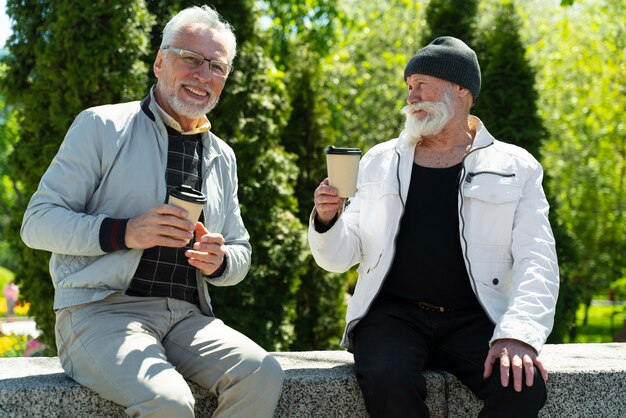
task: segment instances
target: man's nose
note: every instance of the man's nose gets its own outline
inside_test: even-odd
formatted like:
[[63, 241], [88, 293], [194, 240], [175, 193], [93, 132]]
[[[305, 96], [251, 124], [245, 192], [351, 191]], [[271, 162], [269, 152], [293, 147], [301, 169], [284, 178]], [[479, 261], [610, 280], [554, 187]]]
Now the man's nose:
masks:
[[209, 62], [205, 60], [199, 67], [195, 70], [194, 75], [199, 81], [204, 82], [209, 82], [212, 76]]
[[420, 96], [416, 89], [413, 89], [409, 91], [407, 98], [407, 104], [411, 105], [419, 102], [420, 100]]

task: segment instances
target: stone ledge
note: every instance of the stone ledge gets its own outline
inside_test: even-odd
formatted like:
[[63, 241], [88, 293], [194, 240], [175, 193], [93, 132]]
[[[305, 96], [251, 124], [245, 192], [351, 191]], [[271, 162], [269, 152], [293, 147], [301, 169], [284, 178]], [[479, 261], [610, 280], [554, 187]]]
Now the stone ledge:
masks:
[[[549, 399], [540, 414], [541, 418], [566, 417], [626, 417], [626, 344], [622, 343], [584, 344], [546, 345], [541, 356], [551, 372], [548, 382]], [[124, 417], [123, 408], [99, 397], [92, 391], [79, 385], [64, 374], [57, 357], [47, 358], [16, 358], [0, 359], [0, 418], [43, 417]], [[306, 352], [274, 353], [286, 373], [283, 391], [275, 416], [283, 418], [331, 417], [368, 418], [353, 372], [351, 354], [341, 351], [312, 351]], [[482, 404], [451, 374], [428, 370], [426, 374], [429, 393], [427, 402], [434, 418], [465, 418], [477, 415]], [[196, 399], [196, 416], [210, 416], [216, 405], [215, 397], [195, 384], [190, 384]]]

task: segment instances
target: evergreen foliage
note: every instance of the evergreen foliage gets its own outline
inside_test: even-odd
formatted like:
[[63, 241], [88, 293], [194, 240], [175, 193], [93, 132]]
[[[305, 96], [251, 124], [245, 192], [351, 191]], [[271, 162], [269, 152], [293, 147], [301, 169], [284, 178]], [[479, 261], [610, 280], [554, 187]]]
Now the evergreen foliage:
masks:
[[539, 152], [542, 141], [546, 138], [547, 134], [537, 108], [538, 95], [535, 86], [535, 73], [526, 58], [526, 49], [520, 37], [520, 29], [521, 23], [513, 2], [506, 0], [496, 6], [495, 12], [482, 32], [478, 52], [482, 75], [482, 89], [473, 111], [496, 138], [522, 147], [539, 159]]
[[474, 44], [476, 21], [476, 17], [478, 6], [478, 0], [430, 0], [425, 12], [425, 19], [427, 23], [427, 27], [422, 37], [423, 46], [427, 44], [434, 39], [440, 36], [452, 36], [462, 40], [472, 48]]
[[[265, 33], [269, 37], [268, 51], [280, 69], [284, 70], [292, 110], [287, 124], [281, 136], [281, 142], [286, 150], [297, 157], [298, 174], [294, 194], [298, 202], [297, 215], [304, 228], [308, 228], [308, 222], [313, 204], [313, 191], [326, 176], [325, 147], [332, 142], [322, 134], [324, 104], [320, 98], [320, 80], [322, 76], [320, 61], [326, 58], [330, 47], [336, 40], [335, 24], [337, 13], [334, 0], [268, 0], [264, 11], [273, 23]], [[296, 316], [294, 326], [294, 339], [291, 348], [296, 350], [329, 349], [337, 348], [343, 329], [345, 314], [346, 275], [331, 274], [317, 266], [307, 248], [306, 257], [303, 261], [299, 287], [296, 296]]]
[[[304, 48], [294, 48], [293, 59], [290, 65], [290, 79], [288, 83], [292, 108], [292, 112], [282, 136], [282, 142], [287, 150], [298, 156], [297, 164], [299, 171], [295, 192], [295, 196], [299, 202], [298, 216], [301, 223], [307, 227], [313, 203], [313, 192], [322, 180], [327, 176], [324, 150], [328, 139], [322, 135], [320, 123], [323, 119], [319, 114], [320, 108], [318, 88], [321, 73], [317, 54], [308, 54]], [[345, 313], [346, 276], [329, 273], [317, 266], [308, 250], [301, 278], [301, 283], [297, 293], [297, 316], [295, 324], [295, 339], [292, 348], [296, 350], [325, 349], [337, 348], [343, 329]]]
[[[575, 320], [576, 306], [624, 274], [625, 165], [623, 107], [624, 63], [625, 20], [622, 0], [578, 2], [571, 8], [536, 0], [523, 3], [529, 28], [522, 28], [513, 2], [504, 0], [481, 2], [481, 23], [477, 24], [477, 0], [431, 0], [428, 4], [407, 0], [218, 0], [208, 2], [234, 26], [239, 45], [234, 72], [227, 82], [220, 104], [210, 115], [214, 132], [233, 146], [238, 156], [242, 213], [253, 243], [252, 269], [244, 282], [232, 288], [211, 288], [216, 314], [269, 349], [335, 349], [343, 326], [345, 280], [353, 280], [356, 274], [334, 275], [323, 272], [312, 260], [304, 242], [313, 191], [326, 174], [323, 150], [329, 144], [367, 148], [399, 134], [406, 94], [402, 72], [407, 61], [419, 48], [439, 35], [455, 35], [477, 51], [483, 72], [483, 88], [473, 111], [497, 138], [523, 146], [543, 162], [561, 273], [561, 287], [551, 342], [561, 342]], [[0, 110], [0, 238], [12, 248], [0, 264], [17, 266], [16, 278], [49, 347], [54, 347], [52, 302], [53, 290], [48, 271], [48, 254], [24, 248], [18, 235], [24, 209], [75, 115], [84, 108], [100, 104], [141, 99], [155, 80], [151, 71], [164, 23], [178, 10], [198, 3], [187, 0], [128, 0], [88, 3], [33, 0], [8, 0], [7, 11], [14, 23], [13, 34], [7, 44], [8, 54], [0, 58]], [[535, 70], [528, 64], [525, 43], [533, 45], [529, 52], [540, 72], [540, 90], [535, 89]], [[535, 43], [519, 40], [522, 29]]]
[[[548, 137], [548, 133], [539, 114], [538, 103], [539, 98], [535, 84], [536, 74], [526, 56], [526, 49], [521, 39], [521, 24], [520, 17], [512, 1], [505, 0], [496, 3], [494, 13], [490, 16], [481, 34], [479, 52], [482, 74], [482, 90], [473, 110], [481, 119], [492, 134], [498, 139], [523, 147], [541, 161], [541, 147]], [[561, 283], [553, 331], [550, 337], [550, 342], [562, 342], [572, 323], [578, 305], [577, 288], [567, 285], [568, 280], [567, 269], [561, 269], [560, 276]], [[549, 181], [550, 172], [545, 172], [544, 189], [551, 205], [550, 219], [557, 246], [557, 254], [560, 266], [567, 265], [577, 258], [576, 249], [572, 241], [572, 237], [559, 222], [557, 218], [559, 208]]]
[[[17, 112], [14, 111], [12, 106], [6, 105], [4, 100], [0, 95], [0, 266], [8, 269], [12, 272], [16, 271], [17, 265], [13, 249], [3, 238], [8, 235], [9, 227], [12, 217], [11, 211], [20, 192], [18, 178], [10, 175], [9, 163], [9, 159], [12, 153], [17, 139], [18, 125], [19, 124]], [[6, 68], [2, 65], [0, 68], [0, 79]]]
[[[98, 3], [78, 10], [71, 2], [33, 2], [26, 8], [18, 1], [9, 3], [9, 15], [17, 23], [5, 62], [9, 70], [3, 80], [8, 100], [16, 104], [23, 118], [33, 122], [22, 127], [19, 151], [12, 155], [12, 173], [19, 173], [23, 183], [23, 196], [16, 206], [9, 234], [11, 244], [18, 253], [18, 277], [29, 278], [20, 282], [25, 298], [34, 301], [33, 312], [44, 334], [43, 340], [53, 348], [52, 287], [47, 269], [48, 253], [25, 249], [19, 238], [19, 227], [25, 207], [75, 115], [84, 108], [99, 104], [141, 99], [154, 82], [151, 66], [158, 47], [163, 26], [171, 16], [193, 2], [127, 1], [114, 4]], [[296, 216], [298, 209], [294, 188], [298, 174], [294, 155], [286, 151], [279, 141], [291, 110], [283, 73], [277, 70], [261, 46], [259, 34], [255, 32], [254, 2], [250, 0], [216, 1], [211, 4], [234, 26], [239, 45], [234, 72], [228, 81], [220, 104], [210, 116], [216, 133], [233, 146], [240, 162], [239, 168], [242, 215], [250, 233], [253, 250], [253, 265], [245, 282], [231, 289], [212, 289], [216, 313], [228, 323], [246, 334], [268, 349], [287, 349], [295, 339], [296, 297], [301, 281], [300, 275], [312, 270], [310, 261], [306, 261], [305, 227]], [[326, 347], [325, 339], [338, 339], [337, 325], [332, 324], [332, 332], [324, 332], [319, 326], [310, 328], [320, 335], [309, 339]], [[321, 311], [333, 311], [322, 295], [309, 295], [306, 299], [325, 307]], [[310, 306], [300, 312], [300, 321], [307, 321], [302, 315], [319, 315], [320, 310]], [[341, 323], [341, 318], [334, 314], [331, 321]], [[338, 298], [333, 296], [331, 306]]]
[[234, 147], [239, 163], [239, 196], [244, 220], [251, 237], [253, 252], [251, 269], [244, 281], [233, 288], [216, 288], [211, 290], [217, 315], [267, 349], [287, 349], [294, 338], [293, 323], [295, 319], [295, 295], [299, 287], [306, 247], [304, 227], [295, 216], [297, 205], [293, 189], [298, 173], [294, 156], [284, 150], [280, 143], [280, 137], [290, 111], [282, 73], [278, 72], [262, 48], [248, 43], [242, 49], [231, 79], [228, 94], [223, 95], [217, 112], [212, 118], [214, 130]]
[[[306, 31], [309, 44], [316, 43], [312, 50], [316, 52], [327, 39], [330, 25], [325, 25], [321, 34], [304, 24], [333, 14], [332, 0], [313, 3], [287, 0], [273, 0], [262, 3], [264, 13], [274, 19], [269, 35], [273, 42], [267, 42], [267, 34], [260, 32], [254, 21], [257, 3], [249, 0], [237, 1], [222, 0], [209, 3], [234, 27], [237, 37], [239, 54], [235, 61], [235, 71], [227, 82], [220, 104], [210, 115], [214, 131], [233, 146], [239, 160], [240, 199], [244, 221], [250, 233], [253, 250], [252, 267], [246, 279], [234, 288], [212, 288], [213, 304], [218, 316], [268, 349], [317, 349], [334, 347], [340, 335], [343, 321], [343, 285], [338, 277], [329, 282], [328, 275], [312, 264], [305, 240], [306, 219], [296, 217], [303, 207], [307, 214], [313, 189], [305, 180], [308, 172], [299, 163], [311, 161], [311, 149], [289, 146], [290, 128], [285, 129], [288, 119], [297, 120], [301, 107], [291, 110], [290, 103], [298, 104], [300, 99], [293, 87], [285, 88], [293, 79], [287, 80], [283, 71], [275, 69], [277, 65], [283, 70], [296, 61], [291, 54], [300, 50], [291, 48], [294, 33], [301, 35]], [[163, 24], [178, 10], [194, 4], [188, 1], [170, 2], [152, 1], [151, 10]], [[161, 28], [156, 26], [152, 36], [154, 48], [158, 48]], [[298, 200], [306, 195], [305, 204], [298, 206]], [[304, 86], [310, 93], [312, 86]]]
[[[590, 305], [592, 297], [606, 293], [612, 281], [624, 276], [626, 260], [626, 126], [623, 122], [626, 111], [626, 96], [623, 88], [626, 84], [626, 4], [621, 0], [576, 2], [574, 7], [547, 6], [541, 1], [533, 5], [543, 13], [528, 13], [529, 22], [530, 52], [539, 70], [538, 84], [541, 92], [540, 109], [551, 136], [542, 147], [543, 159], [550, 175], [547, 179], [552, 203], [557, 206], [558, 225], [572, 239], [567, 243], [570, 257], [560, 258], [561, 278], [561, 291], [557, 313], [557, 321], [562, 315], [565, 325], [562, 335], [576, 322], [576, 308], [580, 302]], [[557, 247], [563, 247], [564, 241], [557, 241]], [[551, 19], [541, 18], [544, 13]], [[572, 337], [576, 328], [571, 328]]]
[[142, 0], [120, 0], [113, 5], [103, 2], [84, 3], [80, 8], [74, 2], [7, 1], [8, 14], [14, 22], [13, 33], [8, 41], [9, 54], [2, 59], [8, 70], [2, 80], [2, 88], [7, 101], [15, 105], [23, 122], [19, 128], [20, 139], [9, 160], [10, 176], [20, 179], [20, 192], [11, 211], [12, 219], [7, 236], [9, 242], [16, 253], [17, 262], [16, 281], [20, 285], [22, 297], [33, 302], [31, 309], [43, 334], [42, 341], [54, 350], [54, 315], [52, 309], [53, 289], [48, 270], [49, 253], [27, 249], [19, 238], [19, 229], [25, 208], [41, 177], [57, 150], [74, 117], [87, 106], [137, 99], [144, 93], [147, 70], [140, 57], [147, 52], [147, 28], [152, 24]]
[[326, 145], [334, 144], [338, 146], [359, 147], [365, 152], [372, 146], [398, 136], [403, 126], [404, 117], [400, 110], [406, 103], [406, 87], [403, 77], [403, 70], [410, 57], [419, 49], [418, 35], [423, 29], [423, 10], [421, 4], [412, 0], [391, 0], [383, 2], [375, 0], [346, 0], [341, 2], [340, 14], [344, 17], [338, 30], [344, 34], [321, 64], [322, 76], [318, 88], [320, 105], [317, 112], [322, 133], [327, 140]]

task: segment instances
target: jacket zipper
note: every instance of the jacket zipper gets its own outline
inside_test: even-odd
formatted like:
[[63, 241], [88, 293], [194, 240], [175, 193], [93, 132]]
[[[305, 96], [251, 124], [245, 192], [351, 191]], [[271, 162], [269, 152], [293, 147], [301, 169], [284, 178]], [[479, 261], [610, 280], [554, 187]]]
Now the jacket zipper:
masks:
[[514, 177], [515, 177], [515, 173], [505, 173], [490, 171], [482, 171], [478, 172], [473, 172], [467, 173], [466, 177], [465, 175], [465, 180], [467, 183], [471, 183], [474, 177], [479, 176], [477, 175], [489, 174], [507, 178]]
[[464, 243], [463, 256], [467, 265], [467, 270], [471, 285], [478, 302], [493, 324], [496, 324], [496, 322], [487, 309], [480, 297], [472, 270], [472, 268], [468, 253], [468, 243], [465, 234], [465, 220], [463, 216], [464, 199], [463, 190], [463, 180], [469, 183], [471, 183], [473, 177], [482, 174], [489, 174], [500, 175], [504, 177], [512, 177], [516, 174], [505, 173], [505, 174], [487, 171], [468, 173], [465, 176], [465, 161], [469, 155], [481, 149], [486, 148], [494, 144], [493, 142], [485, 146], [472, 150], [462, 159], [462, 169], [460, 174], [458, 184], [459, 204], [459, 219], [462, 225], [461, 232], [461, 239]]
[[[350, 335], [355, 323], [359, 321], [367, 315], [372, 304], [379, 294], [387, 277], [388, 271], [383, 278], [375, 296], [371, 300], [370, 304], [364, 312], [363, 315], [350, 321], [346, 326], [346, 337], [348, 346], [350, 346]], [[402, 213], [398, 221], [398, 225], [399, 225], [404, 214], [405, 204], [404, 200], [402, 196], [402, 191], [400, 175], [400, 152], [395, 148], [394, 151], [398, 158], [398, 162], [396, 170], [396, 174], [398, 182], [398, 193], [403, 209]], [[369, 274], [370, 271], [378, 267], [384, 253], [384, 249], [379, 255], [376, 264], [372, 267], [368, 268], [366, 274]], [[393, 247], [393, 251], [395, 254], [395, 243], [399, 232], [399, 228], [397, 228], [394, 238], [392, 242]]]

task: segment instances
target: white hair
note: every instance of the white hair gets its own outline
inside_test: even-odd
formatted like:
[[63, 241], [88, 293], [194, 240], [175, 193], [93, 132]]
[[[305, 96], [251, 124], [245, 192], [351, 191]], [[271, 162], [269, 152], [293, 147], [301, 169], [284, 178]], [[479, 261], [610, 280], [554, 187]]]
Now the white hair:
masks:
[[201, 24], [226, 36], [227, 42], [227, 54], [228, 63], [232, 64], [236, 54], [236, 39], [233, 28], [229, 23], [222, 19], [216, 10], [208, 6], [204, 5], [200, 7], [196, 6], [184, 9], [170, 19], [163, 29], [163, 34], [161, 43], [161, 47], [172, 45], [180, 33], [189, 26], [196, 24]]
[[[403, 107], [402, 111], [406, 117], [405, 127], [401, 135], [407, 137], [409, 143], [419, 144], [423, 139], [423, 137], [438, 134], [452, 118], [454, 114], [453, 93], [452, 87], [448, 84], [445, 88], [444, 94], [442, 100], [437, 102], [424, 102], [411, 104]], [[426, 111], [427, 115], [421, 119], [417, 118], [413, 113], [418, 110]]]

